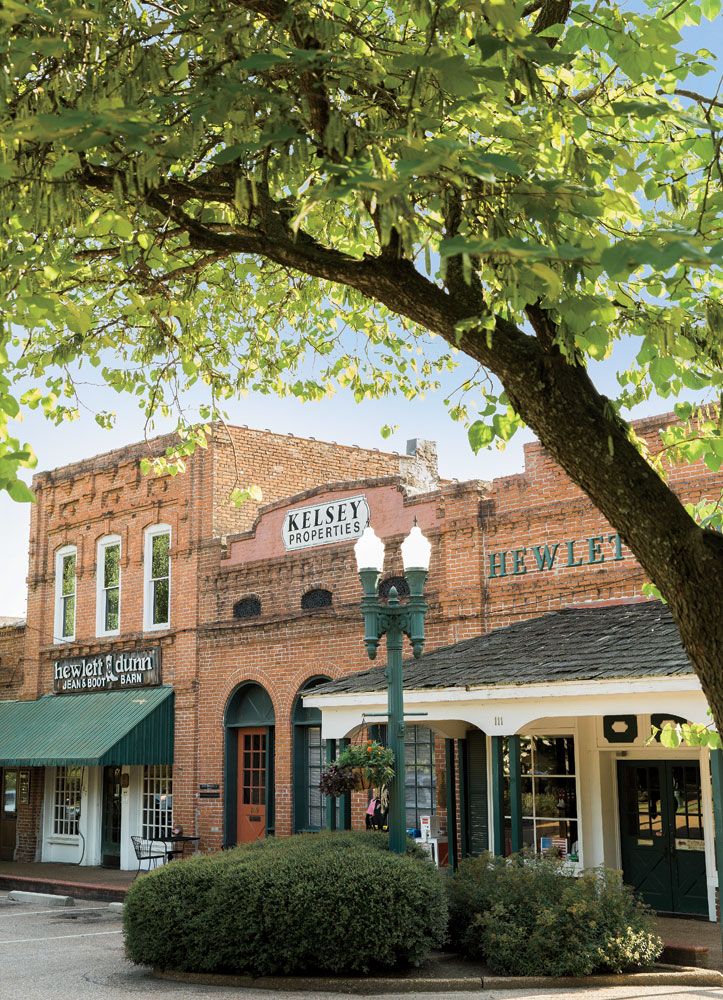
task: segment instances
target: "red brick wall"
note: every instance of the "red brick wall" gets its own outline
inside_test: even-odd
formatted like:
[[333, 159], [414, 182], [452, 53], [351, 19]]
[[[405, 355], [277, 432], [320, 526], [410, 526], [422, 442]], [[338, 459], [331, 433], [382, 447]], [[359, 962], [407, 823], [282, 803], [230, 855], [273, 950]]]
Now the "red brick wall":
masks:
[[[646, 576], [628, 549], [622, 545], [622, 559], [615, 559], [617, 542], [609, 540], [614, 531], [587, 497], [566, 475], [538, 443], [525, 446], [525, 473], [494, 480], [488, 497], [482, 505], [482, 566], [484, 595], [484, 631], [580, 603], [640, 599]], [[713, 474], [702, 462], [677, 468], [666, 465], [669, 482], [684, 500], [691, 502], [720, 496], [723, 485], [723, 473]], [[673, 419], [668, 415], [637, 422], [634, 427], [655, 454], [660, 450], [659, 429]], [[559, 543], [553, 569], [538, 571], [533, 547]], [[507, 576], [499, 576], [500, 555], [506, 553]], [[490, 559], [494, 554], [497, 577], [490, 574]], [[594, 564], [590, 563], [590, 539], [594, 539]], [[567, 541], [574, 542], [570, 560]], [[516, 549], [518, 573], [514, 572]], [[568, 562], [583, 563], [571, 567]]]
[[15, 861], [31, 862], [36, 859], [39, 843], [41, 824], [41, 813], [44, 788], [44, 768], [30, 768], [29, 801], [25, 804], [18, 799], [17, 812], [16, 843]]
[[22, 694], [25, 641], [25, 624], [12, 625], [0, 626], [0, 700], [8, 700], [17, 698]]

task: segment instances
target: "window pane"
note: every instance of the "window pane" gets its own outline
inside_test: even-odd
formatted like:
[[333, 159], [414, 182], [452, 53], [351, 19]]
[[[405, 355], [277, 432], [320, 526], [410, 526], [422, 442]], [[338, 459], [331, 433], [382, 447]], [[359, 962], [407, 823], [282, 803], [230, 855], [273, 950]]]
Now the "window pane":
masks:
[[169, 568], [169, 533], [152, 536], [152, 577], [156, 579], [167, 576]]
[[570, 775], [575, 774], [574, 767], [574, 741], [572, 737], [536, 737], [534, 743], [534, 774], [545, 774]]
[[53, 808], [53, 830], [55, 834], [62, 835], [77, 836], [80, 813], [82, 771], [80, 767], [57, 767], [56, 772], [54, 801]]
[[75, 588], [76, 554], [68, 554], [63, 557], [62, 562], [62, 594], [65, 596], [74, 594]]
[[62, 610], [62, 638], [73, 636], [74, 633], [75, 619], [75, 596], [63, 597]]
[[119, 629], [119, 588], [108, 589], [105, 594], [105, 620], [104, 627], [106, 631], [113, 631]]
[[120, 544], [113, 544], [105, 548], [104, 553], [104, 586], [108, 588], [117, 586], [119, 583], [120, 563], [119, 559], [120, 553]]
[[152, 839], [169, 836], [172, 832], [173, 820], [172, 767], [165, 765], [149, 765], [144, 768], [142, 811], [142, 836], [146, 839]]
[[535, 814], [539, 817], [552, 818], [556, 817], [577, 818], [576, 787], [574, 778], [535, 778]]
[[153, 585], [153, 611], [152, 624], [161, 624], [166, 623], [169, 619], [169, 587], [167, 578], [156, 581]]
[[3, 803], [3, 810], [6, 815], [14, 815], [17, 810], [17, 771], [13, 770], [6, 770], [4, 774]]

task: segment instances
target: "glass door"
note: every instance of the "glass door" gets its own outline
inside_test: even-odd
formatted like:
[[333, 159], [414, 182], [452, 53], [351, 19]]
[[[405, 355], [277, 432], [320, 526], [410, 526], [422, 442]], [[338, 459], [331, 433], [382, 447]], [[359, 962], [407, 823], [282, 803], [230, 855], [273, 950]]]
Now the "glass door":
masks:
[[103, 785], [101, 839], [102, 866], [112, 868], [120, 868], [121, 810], [122, 793], [121, 788], [122, 768], [118, 766], [108, 766], [103, 769]]
[[13, 860], [16, 844], [16, 830], [18, 787], [18, 770], [14, 768], [0, 768], [0, 860]]

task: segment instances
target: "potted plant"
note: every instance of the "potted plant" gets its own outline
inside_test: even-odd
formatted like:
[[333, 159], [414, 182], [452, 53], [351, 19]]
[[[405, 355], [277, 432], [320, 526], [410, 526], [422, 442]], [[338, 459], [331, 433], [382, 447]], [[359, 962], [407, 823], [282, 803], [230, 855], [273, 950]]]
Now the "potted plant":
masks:
[[324, 794], [338, 796], [349, 791], [375, 787], [380, 789], [388, 785], [394, 775], [394, 756], [391, 749], [374, 740], [369, 740], [360, 744], [352, 744], [344, 748], [338, 755], [336, 759], [322, 775], [319, 787]]

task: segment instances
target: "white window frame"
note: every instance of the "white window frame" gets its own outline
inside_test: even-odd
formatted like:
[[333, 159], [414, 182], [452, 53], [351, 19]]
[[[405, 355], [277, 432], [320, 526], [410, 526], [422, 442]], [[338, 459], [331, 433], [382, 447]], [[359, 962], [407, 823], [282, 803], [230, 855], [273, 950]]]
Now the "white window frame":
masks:
[[[172, 590], [171, 581], [171, 555], [172, 537], [171, 526], [167, 524], [157, 524], [146, 529], [144, 547], [144, 631], [157, 631], [166, 630], [170, 627]], [[152, 577], [152, 551], [153, 539], [164, 534], [169, 536], [168, 594], [168, 616], [167, 621], [160, 623], [153, 623], [153, 607], [154, 581]]]
[[[122, 552], [122, 543], [119, 535], [109, 535], [99, 539], [97, 546], [96, 582], [96, 633], [97, 637], [116, 636], [120, 634], [122, 591], [122, 572], [120, 563]], [[119, 549], [118, 609], [118, 628], [111, 630], [105, 629], [106, 609], [105, 564], [105, 556], [107, 549], [116, 545]]]
[[[75, 638], [77, 621], [77, 592], [78, 554], [76, 545], [65, 545], [57, 550], [55, 556], [55, 603], [54, 626], [54, 644], [74, 642]], [[75, 557], [74, 589], [73, 593], [74, 601], [73, 627], [71, 635], [63, 635], [63, 595], [62, 591], [63, 581], [63, 575], [62, 571], [65, 558], [71, 555]]]
[[[141, 803], [142, 837], [146, 839], [156, 839], [161, 836], [167, 837], [171, 835], [173, 828], [173, 765], [146, 765], [143, 769], [142, 796]], [[171, 809], [160, 809], [160, 799], [171, 797]]]

